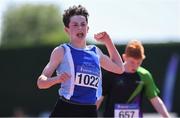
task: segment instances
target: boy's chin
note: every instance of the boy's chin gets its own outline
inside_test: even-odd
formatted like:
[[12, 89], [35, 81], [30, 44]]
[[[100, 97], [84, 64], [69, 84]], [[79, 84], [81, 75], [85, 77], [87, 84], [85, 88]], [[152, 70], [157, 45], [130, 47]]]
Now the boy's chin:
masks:
[[85, 40], [85, 38], [83, 37], [77, 37], [77, 40]]
[[132, 69], [131, 72], [134, 73], [136, 72], [136, 69]]

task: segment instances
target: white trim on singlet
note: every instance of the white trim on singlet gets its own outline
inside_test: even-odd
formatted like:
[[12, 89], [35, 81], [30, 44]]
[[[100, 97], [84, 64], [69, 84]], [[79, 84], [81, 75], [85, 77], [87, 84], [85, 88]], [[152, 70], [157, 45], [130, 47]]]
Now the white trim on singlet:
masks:
[[66, 99], [70, 99], [73, 94], [74, 90], [74, 82], [75, 74], [74, 65], [70, 49], [67, 45], [68, 44], [61, 44], [63, 45], [59, 45], [64, 48], [64, 57], [61, 63], [58, 68], [57, 67], [56, 73], [59, 74], [62, 72], [66, 72], [70, 74], [71, 76], [71, 78], [63, 83], [61, 83], [61, 87], [58, 92], [60, 96], [64, 96]]
[[66, 45], [64, 45], [64, 46], [66, 50], [67, 58], [67, 62], [68, 60], [71, 75], [70, 89], [70, 91], [68, 95], [67, 96], [63, 96], [67, 99], [71, 99], [69, 98], [73, 95], [74, 89], [74, 82], [75, 74], [74, 65], [71, 53], [70, 48]]
[[[98, 85], [98, 89], [97, 89], [96, 93], [97, 101], [102, 95], [102, 78], [101, 65], [100, 67], [100, 77]], [[95, 49], [97, 56], [98, 54], [99, 62], [100, 64], [100, 55], [99, 48], [95, 46], [96, 47], [96, 51]]]

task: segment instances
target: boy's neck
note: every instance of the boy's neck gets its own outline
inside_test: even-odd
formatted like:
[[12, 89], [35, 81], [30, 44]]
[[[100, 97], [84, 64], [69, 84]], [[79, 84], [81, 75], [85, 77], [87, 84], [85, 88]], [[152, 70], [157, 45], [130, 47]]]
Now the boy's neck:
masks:
[[73, 43], [75, 42], [70, 42], [70, 44], [72, 47], [84, 49], [86, 46], [86, 42], [81, 42]]

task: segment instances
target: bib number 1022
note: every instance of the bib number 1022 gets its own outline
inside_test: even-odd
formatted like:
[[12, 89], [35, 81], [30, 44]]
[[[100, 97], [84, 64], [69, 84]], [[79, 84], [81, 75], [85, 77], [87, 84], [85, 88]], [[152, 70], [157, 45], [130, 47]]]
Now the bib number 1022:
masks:
[[88, 74], [81, 73], [77, 73], [76, 76], [76, 80], [75, 81], [76, 85], [85, 86], [85, 87], [89, 87], [97, 89], [98, 87], [99, 78], [96, 76]]

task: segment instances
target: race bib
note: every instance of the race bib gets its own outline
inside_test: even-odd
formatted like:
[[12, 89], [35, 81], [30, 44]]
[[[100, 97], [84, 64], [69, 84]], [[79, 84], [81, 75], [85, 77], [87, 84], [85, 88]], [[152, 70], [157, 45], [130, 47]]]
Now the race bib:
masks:
[[87, 87], [93, 88], [97, 89], [98, 87], [99, 77], [94, 75], [82, 73], [76, 73], [75, 84], [75, 85]]
[[115, 118], [139, 118], [140, 117], [139, 114], [140, 110], [139, 112], [139, 106], [136, 104], [115, 104], [114, 115]]

